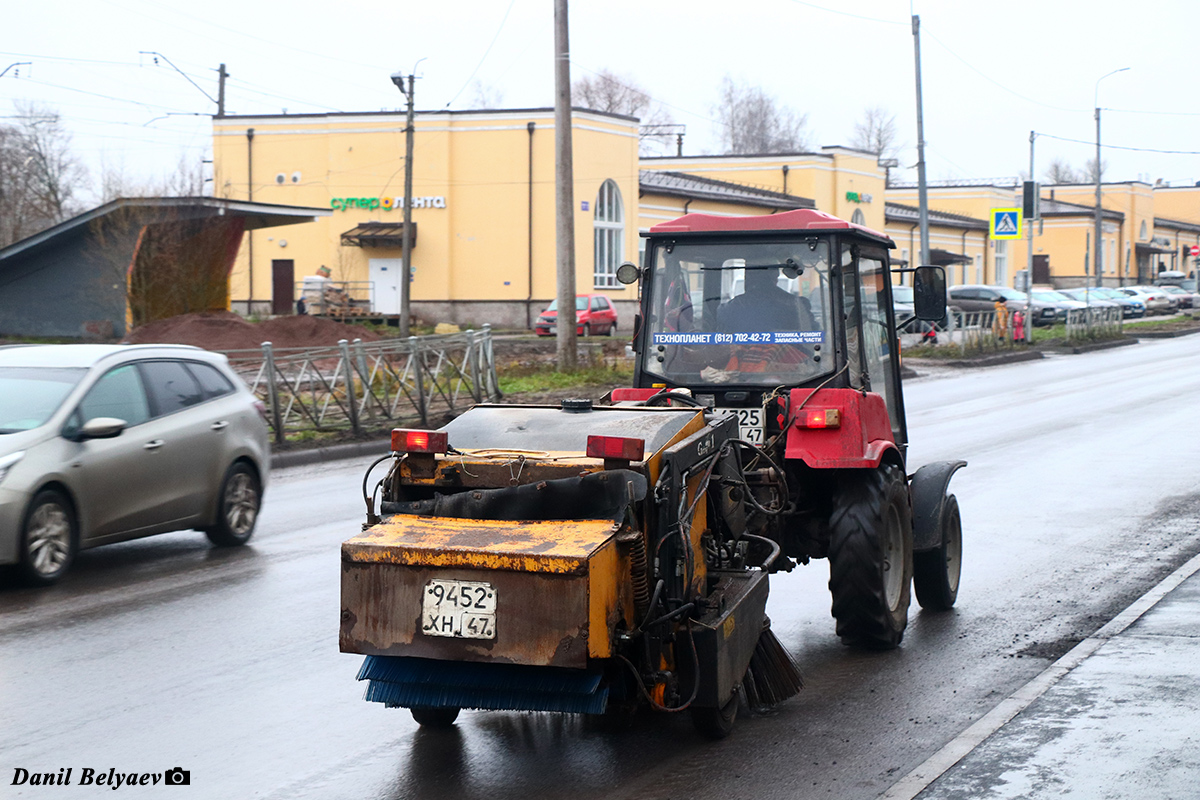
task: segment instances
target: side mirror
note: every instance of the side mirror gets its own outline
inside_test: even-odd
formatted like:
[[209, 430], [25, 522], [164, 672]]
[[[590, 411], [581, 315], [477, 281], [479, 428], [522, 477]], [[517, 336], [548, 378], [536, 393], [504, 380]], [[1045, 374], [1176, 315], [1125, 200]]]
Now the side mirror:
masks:
[[938, 266], [919, 266], [914, 271], [914, 313], [917, 318], [926, 321], [940, 321], [945, 317], [947, 304], [945, 272], [943, 268]]
[[80, 441], [90, 439], [103, 439], [114, 438], [120, 435], [127, 426], [127, 422], [121, 419], [106, 417], [98, 417], [88, 421], [78, 430], [77, 437]]
[[640, 271], [638, 267], [630, 262], [624, 262], [618, 268], [616, 272], [616, 278], [620, 284], [629, 285], [637, 282], [640, 276]]

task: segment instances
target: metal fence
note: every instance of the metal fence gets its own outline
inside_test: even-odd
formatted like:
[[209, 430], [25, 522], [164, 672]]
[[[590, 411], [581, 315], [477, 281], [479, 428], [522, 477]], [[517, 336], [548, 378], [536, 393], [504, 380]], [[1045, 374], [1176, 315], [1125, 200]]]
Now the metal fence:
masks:
[[461, 412], [473, 403], [499, 399], [491, 330], [486, 325], [485, 330], [375, 342], [340, 340], [336, 346], [321, 348], [275, 348], [265, 341], [260, 350], [225, 351], [230, 363], [267, 407], [269, 422], [276, 442], [283, 443], [289, 434], [303, 431], [362, 430], [418, 422], [424, 427]]
[[1094, 339], [1109, 339], [1121, 336], [1123, 329], [1123, 309], [1119, 307], [1099, 307], [1094, 306], [1082, 309], [1073, 309], [1068, 311], [1066, 325], [1066, 337], [1069, 342], [1083, 341]]

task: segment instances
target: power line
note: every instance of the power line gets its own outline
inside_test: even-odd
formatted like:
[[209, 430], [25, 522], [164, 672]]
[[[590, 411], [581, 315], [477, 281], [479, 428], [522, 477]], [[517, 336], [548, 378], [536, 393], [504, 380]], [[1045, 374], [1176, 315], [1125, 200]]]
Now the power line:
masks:
[[828, 13], [849, 17], [862, 20], [907, 27], [910, 23], [908, 20], [902, 21], [891, 20], [861, 15], [834, 9], [825, 7], [803, 0], [790, 0], [795, 4], [808, 7]]
[[515, 4], [516, 0], [511, 1], [491, 41], [477, 65], [462, 87], [446, 104], [444, 108], [448, 108], [462, 93], [474, 78], [493, 48], [503, 29], [511, 11]]
[[1081, 113], [1091, 111], [1091, 109], [1068, 108], [1042, 102], [1021, 94], [1001, 83], [980, 70], [958, 54], [931, 32], [923, 25], [923, 31], [951, 55], [973, 71], [994, 85], [1018, 98], [1039, 106], [1056, 110], [1077, 113]]
[[[1122, 146], [1101, 143], [1101, 147], [1105, 149], [1166, 154], [1200, 155], [1200, 151], [1173, 150]], [[1038, 132], [1038, 136], [1066, 142], [1083, 144], [1091, 146], [1096, 145], [1095, 141], [1080, 140], [1071, 138], [1057, 136], [1050, 134]]]

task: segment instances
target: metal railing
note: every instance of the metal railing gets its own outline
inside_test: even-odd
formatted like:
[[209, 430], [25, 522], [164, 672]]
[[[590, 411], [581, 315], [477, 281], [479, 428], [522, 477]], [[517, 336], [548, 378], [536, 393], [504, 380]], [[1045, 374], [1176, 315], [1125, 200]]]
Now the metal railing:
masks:
[[1102, 307], [1093, 306], [1086, 308], [1069, 310], [1067, 314], [1066, 327], [1066, 337], [1068, 342], [1116, 338], [1121, 337], [1123, 330], [1123, 309], [1119, 307]]
[[366, 429], [389, 427], [397, 423], [419, 423], [426, 427], [458, 414], [474, 403], [500, 399], [490, 327], [483, 330], [376, 342], [340, 340], [336, 346], [320, 348], [275, 348], [265, 341], [260, 350], [225, 351], [232, 367], [266, 406], [268, 419], [275, 441], [282, 444], [290, 432], [350, 430], [359, 435]]

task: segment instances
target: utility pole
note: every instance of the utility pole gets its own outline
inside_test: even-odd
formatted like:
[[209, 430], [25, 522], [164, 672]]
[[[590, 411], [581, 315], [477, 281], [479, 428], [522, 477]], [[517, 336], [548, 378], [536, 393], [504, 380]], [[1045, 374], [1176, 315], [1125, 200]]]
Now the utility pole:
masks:
[[555, 141], [557, 305], [558, 305], [556, 351], [559, 371], [573, 371], [577, 365], [577, 345], [575, 299], [575, 247], [574, 224], [573, 173], [568, 25], [568, 0], [555, 0]]
[[1033, 309], [1032, 298], [1034, 249], [1033, 240], [1033, 228], [1035, 217], [1039, 216], [1039, 202], [1040, 188], [1034, 177], [1034, 152], [1036, 133], [1032, 130], [1029, 137], [1030, 147], [1029, 178], [1034, 196], [1032, 200], [1032, 214], [1026, 219], [1028, 247], [1027, 256], [1027, 295], [1026, 300], [1024, 340], [1029, 343], [1032, 339], [1032, 315]]
[[399, 332], [402, 337], [409, 337], [410, 323], [410, 295], [412, 232], [412, 192], [414, 136], [414, 83], [415, 77], [412, 73], [407, 76], [407, 90], [405, 84], [405, 76], [397, 71], [390, 78], [406, 97], [407, 102], [406, 125], [405, 130], [406, 142], [403, 221], [402, 240], [402, 264], [399, 282], [400, 308]]
[[1100, 139], [1101, 133], [1101, 113], [1098, 104], [1094, 110], [1096, 126], [1096, 152], [1094, 169], [1095, 175], [1094, 241], [1095, 245], [1094, 258], [1095, 285], [1100, 288], [1103, 284], [1102, 265], [1102, 252], [1103, 248], [1102, 231], [1102, 215], [1101, 200], [1102, 196], [1101, 175]]
[[[248, 275], [248, 285], [247, 316], [254, 315], [254, 277], [253, 244], [254, 240], [253, 229], [247, 229], [248, 262], [249, 266]], [[253, 202], [253, 171], [252, 145], [255, 133], [254, 128], [248, 128], [246, 132], [247, 144], [247, 198], [248, 202]]]
[[912, 31], [914, 35], [918, 140], [917, 146], [918, 150], [918, 184], [920, 243], [919, 265], [929, 265], [930, 258], [928, 207], [923, 127], [923, 107], [921, 81], [921, 67], [919, 29], [919, 15], [912, 15]]
[[1131, 68], [1127, 67], [1115, 70], [1097, 79], [1095, 88], [1094, 101], [1094, 110], [1096, 126], [1095, 186], [1094, 233], [1094, 247], [1095, 286], [1099, 287], [1103, 285], [1102, 262], [1102, 251], [1103, 247], [1102, 232], [1102, 210], [1101, 205], [1102, 199], [1101, 138], [1101, 111], [1098, 101], [1098, 88], [1101, 81], [1116, 73], [1126, 71]]
[[225, 116], [225, 98], [226, 80], [228, 76], [225, 63], [219, 65], [218, 75], [219, 81], [218, 85], [217, 116], [219, 118]]

